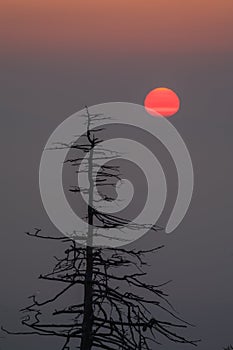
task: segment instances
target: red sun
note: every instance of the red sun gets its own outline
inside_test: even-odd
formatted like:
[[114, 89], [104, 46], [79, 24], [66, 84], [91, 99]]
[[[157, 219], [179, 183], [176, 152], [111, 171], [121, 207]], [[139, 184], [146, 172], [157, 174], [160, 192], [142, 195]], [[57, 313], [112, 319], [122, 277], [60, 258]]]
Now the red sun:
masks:
[[169, 117], [173, 115], [178, 111], [180, 106], [180, 102], [179, 98], [176, 93], [172, 90], [164, 87], [161, 87], [154, 89], [148, 93], [145, 99], [144, 104], [146, 111], [150, 114], [154, 116], [158, 115], [159, 114], [165, 117]]

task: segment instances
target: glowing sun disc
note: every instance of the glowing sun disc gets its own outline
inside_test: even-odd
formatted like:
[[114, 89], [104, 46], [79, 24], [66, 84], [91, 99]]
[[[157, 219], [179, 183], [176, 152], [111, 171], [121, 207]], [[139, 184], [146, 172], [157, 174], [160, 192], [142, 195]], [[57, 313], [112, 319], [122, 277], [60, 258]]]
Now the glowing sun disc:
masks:
[[158, 113], [159, 114], [165, 117], [169, 117], [177, 113], [180, 107], [180, 100], [176, 93], [172, 90], [168, 88], [163, 87], [159, 87], [150, 91], [147, 95], [144, 101], [144, 105], [147, 112], [155, 117]]

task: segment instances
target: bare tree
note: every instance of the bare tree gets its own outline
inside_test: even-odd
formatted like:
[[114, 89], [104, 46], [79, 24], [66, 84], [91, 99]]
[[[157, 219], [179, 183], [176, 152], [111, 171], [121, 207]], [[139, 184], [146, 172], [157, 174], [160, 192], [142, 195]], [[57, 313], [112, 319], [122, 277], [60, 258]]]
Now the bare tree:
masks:
[[[26, 233], [30, 236], [45, 239], [59, 240], [69, 245], [62, 258], [56, 258], [55, 265], [51, 272], [42, 275], [38, 278], [48, 281], [53, 281], [62, 285], [61, 289], [51, 297], [41, 301], [34, 295], [30, 297], [32, 303], [22, 310], [23, 314], [22, 324], [29, 329], [24, 332], [14, 332], [4, 331], [11, 334], [32, 334], [44, 336], [56, 336], [64, 339], [62, 350], [71, 349], [73, 345], [80, 350], [104, 349], [109, 350], [150, 350], [153, 343], [160, 343], [160, 338], [164, 337], [174, 342], [196, 345], [196, 341], [189, 340], [177, 331], [187, 327], [188, 323], [178, 317], [162, 288], [168, 282], [158, 285], [145, 283], [147, 261], [145, 261], [145, 254], [154, 254], [163, 247], [161, 246], [148, 250], [139, 250], [120, 248], [101, 248], [93, 246], [94, 238], [103, 236], [104, 240], [124, 240], [123, 236], [113, 237], [100, 233], [100, 229], [108, 230], [115, 227], [121, 233], [126, 225], [132, 230], [138, 230], [147, 227], [146, 223], [141, 225], [129, 220], [110, 214], [105, 214], [96, 207], [95, 190], [100, 192], [106, 203], [115, 199], [109, 194], [108, 188], [115, 185], [116, 181], [121, 181], [119, 166], [104, 165], [99, 168], [98, 160], [102, 159], [109, 160], [116, 159], [121, 156], [115, 152], [101, 148], [101, 140], [96, 135], [104, 129], [93, 127], [96, 120], [107, 117], [100, 115], [90, 115], [87, 107], [85, 116], [87, 126], [86, 133], [76, 141], [68, 145], [60, 144], [56, 148], [67, 147], [79, 153], [73, 158], [69, 158], [65, 161], [79, 171], [87, 172], [89, 186], [84, 188], [77, 186], [70, 187], [70, 191], [74, 193], [85, 193], [88, 197], [87, 214], [83, 219], [87, 221], [88, 232], [74, 232], [74, 237], [51, 237], [42, 234], [40, 229]], [[75, 291], [75, 295], [80, 295], [78, 303], [71, 304], [69, 297], [71, 291]], [[155, 226], [151, 229], [157, 231], [159, 227]], [[84, 167], [80, 169], [81, 161]], [[163, 314], [167, 317], [164, 321]]]

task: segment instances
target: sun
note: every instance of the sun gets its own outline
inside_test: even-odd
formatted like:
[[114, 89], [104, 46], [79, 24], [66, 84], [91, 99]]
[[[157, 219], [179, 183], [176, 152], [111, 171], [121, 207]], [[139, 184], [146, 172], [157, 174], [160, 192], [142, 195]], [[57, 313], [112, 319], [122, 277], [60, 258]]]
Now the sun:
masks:
[[176, 93], [172, 90], [168, 88], [164, 87], [160, 87], [152, 90], [148, 93], [144, 101], [144, 105], [147, 112], [155, 117], [158, 113], [159, 114], [165, 117], [169, 117], [177, 113], [180, 107], [180, 100]]

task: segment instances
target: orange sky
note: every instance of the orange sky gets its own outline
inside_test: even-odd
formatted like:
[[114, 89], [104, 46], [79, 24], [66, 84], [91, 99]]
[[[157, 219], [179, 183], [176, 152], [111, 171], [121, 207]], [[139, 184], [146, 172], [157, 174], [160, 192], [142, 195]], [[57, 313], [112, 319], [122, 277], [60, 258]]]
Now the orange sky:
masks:
[[233, 0], [53, 0], [6, 0], [0, 7], [0, 45], [2, 53], [27, 53], [46, 52], [59, 53], [66, 52], [98, 52], [116, 54], [120, 52], [133, 52], [137, 53], [144, 52], [153, 53], [182, 52], [227, 52], [232, 50], [232, 34]]

